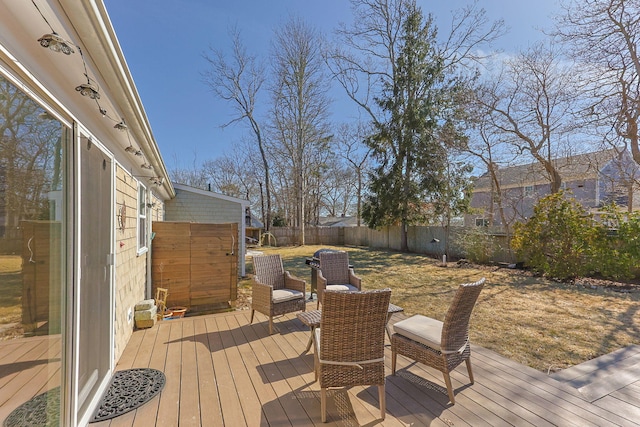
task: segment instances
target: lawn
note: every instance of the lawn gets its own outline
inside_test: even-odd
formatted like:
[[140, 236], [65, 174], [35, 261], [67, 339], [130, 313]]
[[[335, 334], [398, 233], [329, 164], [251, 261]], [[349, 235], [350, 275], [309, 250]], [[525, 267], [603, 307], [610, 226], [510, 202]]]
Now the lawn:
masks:
[[[474, 343], [497, 352], [513, 360], [545, 372], [553, 372], [611, 352], [627, 345], [640, 343], [640, 292], [618, 292], [602, 287], [581, 286], [554, 282], [517, 270], [450, 263], [443, 268], [437, 260], [425, 255], [380, 251], [351, 247], [330, 247], [348, 251], [356, 274], [362, 278], [363, 289], [392, 288], [392, 302], [404, 308], [407, 315], [419, 313], [442, 320], [455, 291], [459, 283], [472, 282], [486, 276], [486, 283], [471, 319], [470, 339]], [[285, 268], [293, 274], [310, 282], [310, 268], [304, 261], [319, 249], [331, 246], [304, 246], [280, 248], [259, 248], [265, 254], [278, 253], [282, 256]], [[239, 294], [250, 293], [251, 281], [245, 279], [240, 282]], [[253, 271], [249, 264], [247, 272]]]

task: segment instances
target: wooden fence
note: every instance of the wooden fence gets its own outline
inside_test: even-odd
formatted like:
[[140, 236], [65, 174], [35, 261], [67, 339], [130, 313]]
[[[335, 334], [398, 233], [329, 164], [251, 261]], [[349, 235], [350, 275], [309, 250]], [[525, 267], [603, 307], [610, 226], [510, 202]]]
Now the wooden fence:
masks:
[[62, 227], [60, 222], [50, 221], [21, 221], [20, 228], [22, 235], [22, 247], [21, 251], [22, 259], [22, 323], [26, 334], [53, 334], [60, 333], [61, 305], [61, 238]]
[[153, 231], [155, 235], [152, 244], [152, 268], [153, 294], [158, 287], [169, 289], [167, 306], [185, 306], [191, 311], [201, 311], [214, 309], [231, 304], [237, 299], [238, 259], [238, 223], [213, 224], [175, 222], [153, 222]]
[[[375, 230], [362, 226], [360, 227], [311, 227], [305, 228], [305, 245], [340, 245], [363, 246], [377, 249], [390, 250], [401, 250], [401, 226], [386, 227], [379, 230]], [[409, 226], [408, 231], [408, 247], [410, 252], [426, 254], [431, 255], [439, 259], [447, 252], [451, 258], [462, 258], [466, 256], [465, 250], [460, 243], [468, 231], [479, 229], [455, 226], [449, 228], [449, 234], [444, 227], [432, 226]], [[513, 256], [509, 251], [508, 239], [502, 229], [498, 228], [484, 230], [489, 238], [488, 247], [482, 248], [494, 262], [513, 262]], [[299, 230], [295, 227], [273, 227], [270, 231], [275, 237], [277, 246], [286, 246], [299, 244]]]

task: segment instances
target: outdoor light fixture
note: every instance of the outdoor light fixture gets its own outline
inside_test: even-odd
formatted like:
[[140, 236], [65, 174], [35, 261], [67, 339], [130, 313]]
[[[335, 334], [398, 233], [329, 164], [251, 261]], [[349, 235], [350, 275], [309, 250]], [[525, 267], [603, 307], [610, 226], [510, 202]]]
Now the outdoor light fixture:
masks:
[[152, 183], [158, 186], [161, 186], [164, 182], [164, 178], [163, 178], [159, 176], [155, 177], [150, 177], [149, 180]]
[[131, 145], [130, 145], [125, 148], [125, 151], [133, 154], [137, 156], [142, 156], [143, 154], [141, 150], [135, 148]]
[[70, 43], [66, 41], [55, 32], [43, 35], [38, 41], [42, 47], [47, 48], [55, 52], [61, 52], [67, 55], [69, 55], [75, 52]]
[[81, 95], [86, 96], [90, 98], [95, 100], [100, 99], [100, 95], [96, 86], [92, 85], [89, 81], [76, 87], [76, 91], [79, 91]]
[[128, 128], [124, 121], [124, 119], [123, 118], [120, 122], [115, 125], [114, 124], [114, 128], [120, 131], [127, 131]]

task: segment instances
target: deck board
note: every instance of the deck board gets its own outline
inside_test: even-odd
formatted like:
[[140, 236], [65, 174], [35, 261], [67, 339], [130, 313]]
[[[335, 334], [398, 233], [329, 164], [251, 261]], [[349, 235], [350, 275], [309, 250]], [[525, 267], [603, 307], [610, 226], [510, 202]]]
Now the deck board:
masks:
[[[611, 425], [640, 426], [640, 381], [633, 382], [591, 402], [565, 379], [561, 381], [477, 346], [472, 345], [472, 361], [475, 383], [471, 386], [464, 363], [451, 374], [457, 404], [449, 405], [442, 373], [399, 356], [397, 376], [391, 375], [391, 353], [389, 343], [385, 348], [387, 374], [386, 391], [386, 419], [380, 421], [377, 387], [361, 386], [330, 391], [328, 401], [328, 423], [322, 424], [320, 417], [320, 387], [314, 380], [313, 350], [305, 354], [309, 331], [293, 314], [278, 317], [274, 320], [275, 334], [269, 335], [267, 318], [258, 314], [250, 326], [248, 310], [159, 322], [151, 328], [134, 332], [117, 366], [117, 370], [148, 367], [163, 371], [168, 381], [159, 396], [135, 410], [114, 419], [90, 425], [96, 427], [196, 426], [201, 427], [242, 426], [355, 426], [360, 425], [390, 427], [413, 426], [606, 426]], [[50, 356], [48, 341], [39, 337], [22, 342], [0, 343], [0, 359], [7, 366], [24, 360], [25, 369], [0, 375], [0, 397], [11, 387], [12, 394], [0, 408], [1, 419], [29, 395], [35, 395], [53, 386], [50, 382], [59, 366], [59, 360], [49, 363], [41, 361]], [[580, 367], [565, 376], [572, 379], [587, 368]], [[392, 322], [402, 318], [403, 314], [394, 314]]]

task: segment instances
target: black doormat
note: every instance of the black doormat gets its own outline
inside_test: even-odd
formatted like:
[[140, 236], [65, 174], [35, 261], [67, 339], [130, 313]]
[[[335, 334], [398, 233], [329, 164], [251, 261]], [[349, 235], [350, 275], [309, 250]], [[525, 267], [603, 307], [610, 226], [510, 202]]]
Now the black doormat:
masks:
[[60, 396], [60, 388], [57, 387], [32, 398], [18, 407], [10, 413], [3, 423], [3, 427], [28, 427], [59, 426]]
[[115, 373], [107, 390], [100, 403], [100, 404], [93, 417], [89, 422], [93, 423], [110, 419], [121, 415], [137, 408], [150, 400], [163, 390], [166, 380], [164, 373], [158, 370], [146, 368], [139, 368], [120, 371]]

